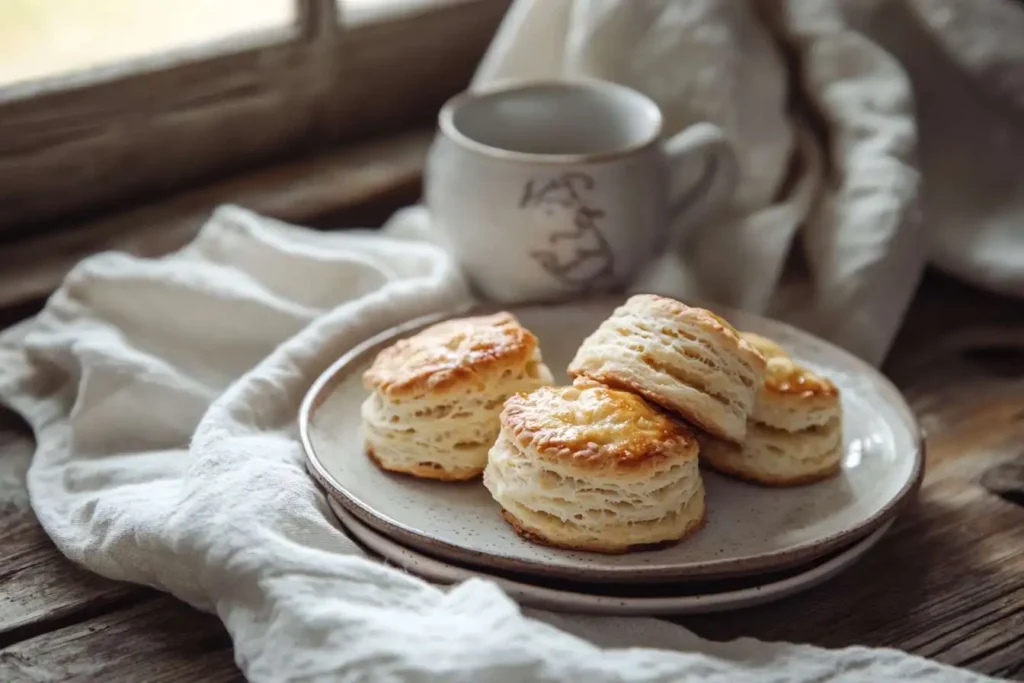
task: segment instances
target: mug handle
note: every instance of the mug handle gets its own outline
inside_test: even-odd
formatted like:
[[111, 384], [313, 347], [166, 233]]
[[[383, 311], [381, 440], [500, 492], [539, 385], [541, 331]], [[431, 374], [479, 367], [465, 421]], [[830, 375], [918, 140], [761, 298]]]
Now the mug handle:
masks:
[[[670, 221], [674, 231], [669, 244], [673, 248], [680, 246], [693, 227], [710, 214], [724, 205], [734, 194], [739, 178], [739, 165], [731, 144], [721, 128], [709, 123], [699, 123], [688, 127], [668, 139], [662, 147], [668, 160], [669, 172]], [[695, 181], [684, 187], [679, 187], [682, 182], [693, 175], [687, 172], [694, 163], [704, 169]]]

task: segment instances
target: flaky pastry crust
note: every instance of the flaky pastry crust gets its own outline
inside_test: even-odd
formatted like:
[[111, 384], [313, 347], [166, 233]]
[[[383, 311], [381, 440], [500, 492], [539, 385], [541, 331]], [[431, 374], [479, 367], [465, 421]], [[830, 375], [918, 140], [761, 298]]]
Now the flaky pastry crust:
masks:
[[630, 297], [624, 305], [636, 311], [656, 313], [673, 318], [679, 323], [695, 324], [714, 335], [718, 342], [724, 344], [749, 364], [759, 368], [764, 366], [765, 359], [752, 344], [744, 338], [739, 331], [723, 318], [711, 311], [703, 308], [689, 306], [674, 299], [653, 294], [640, 294]]
[[797, 363], [782, 347], [772, 340], [755, 333], [745, 332], [740, 335], [766, 359], [764, 390], [774, 393], [795, 396], [806, 396], [838, 397], [838, 388], [828, 379]]
[[573, 378], [586, 377], [612, 387], [635, 393], [707, 431], [736, 442], [742, 442], [748, 416], [761, 383], [765, 360], [730, 324], [712, 312], [657, 295], [635, 295], [609, 317], [582, 343], [567, 371]]
[[647, 543], [628, 544], [624, 545], [611, 540], [592, 539], [584, 543], [561, 541], [529, 528], [525, 523], [508, 510], [502, 510], [501, 515], [517, 534], [526, 540], [544, 546], [569, 550], [593, 552], [611, 555], [618, 555], [633, 552], [656, 550], [672, 546], [699, 531], [707, 522], [707, 514], [702, 490], [700, 496], [688, 502], [687, 508], [692, 507], [697, 511], [676, 538]]
[[759, 352], [766, 361], [778, 357], [790, 357], [784, 348], [771, 339], [755, 333], [749, 332], [744, 332], [739, 335], [758, 352]]
[[539, 365], [538, 343], [536, 337], [521, 325], [513, 315], [505, 311], [491, 315], [456, 319], [432, 325], [413, 336], [399, 341], [380, 352], [371, 366], [363, 375], [364, 385], [390, 398], [420, 395], [424, 393], [438, 394], [462, 388], [470, 384], [481, 385], [498, 379], [505, 369], [517, 370], [535, 363]]
[[627, 469], [647, 466], [666, 458], [692, 459], [698, 456], [698, 445], [695, 435], [686, 425], [656, 409], [639, 396], [584, 380], [572, 386], [543, 387], [531, 392], [514, 395], [507, 400], [501, 415], [502, 426], [519, 447], [530, 450], [545, 460], [569, 460], [574, 468]]
[[757, 423], [752, 424], [744, 444], [738, 445], [706, 435], [700, 435], [700, 455], [702, 463], [721, 473], [754, 483], [772, 487], [795, 486], [818, 482], [835, 476], [841, 471], [843, 454], [842, 418], [838, 417], [825, 424], [795, 432], [776, 429]]
[[386, 465], [377, 455], [373, 447], [369, 442], [364, 445], [367, 456], [381, 470], [397, 474], [403, 474], [418, 478], [450, 482], [466, 481], [479, 478], [482, 470], [478, 467], [470, 467], [446, 469], [436, 462], [425, 461], [400, 467]]
[[742, 333], [744, 337], [767, 358], [763, 383], [758, 392], [750, 420], [762, 423], [774, 428], [795, 432], [811, 427], [827, 423], [841, 414], [840, 392], [833, 382], [797, 362], [778, 344], [762, 336], [750, 333]]
[[773, 357], [767, 362], [763, 387], [766, 392], [793, 397], [835, 399], [839, 396], [839, 391], [833, 382], [787, 357]]

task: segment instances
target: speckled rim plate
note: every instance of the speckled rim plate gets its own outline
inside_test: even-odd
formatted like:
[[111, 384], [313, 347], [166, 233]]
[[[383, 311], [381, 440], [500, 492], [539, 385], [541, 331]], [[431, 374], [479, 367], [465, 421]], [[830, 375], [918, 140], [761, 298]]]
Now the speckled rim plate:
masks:
[[428, 556], [404, 546], [363, 524], [334, 499], [328, 498], [330, 507], [347, 531], [357, 542], [394, 565], [435, 583], [453, 584], [475, 578], [493, 581], [510, 597], [525, 606], [556, 611], [610, 615], [697, 615], [741, 609], [776, 601], [817, 586], [848, 568], [879, 542], [895, 520], [890, 520], [863, 539], [823, 560], [782, 577], [737, 587], [735, 581], [720, 582], [713, 588], [704, 582], [704, 592], [688, 590], [674, 593], [680, 586], [664, 585], [665, 594], [644, 597], [588, 593], [539, 585], [452, 564]]
[[[793, 489], [763, 489], [705, 471], [709, 521], [697, 534], [681, 543], [662, 549], [618, 555], [571, 552], [532, 544], [518, 537], [500, 516], [498, 507], [479, 482], [461, 483], [430, 482], [383, 472], [365, 458], [358, 409], [366, 394], [359, 377], [379, 351], [398, 339], [445, 318], [501, 310], [494, 305], [413, 320], [364, 342], [338, 360], [313, 383], [300, 408], [299, 427], [309, 470], [325, 489], [363, 523], [406, 546], [462, 565], [532, 576], [588, 582], [660, 582], [740, 576], [782, 570], [810, 562], [867, 536], [893, 517], [919, 486], [923, 471], [923, 442], [916, 420], [897, 389], [874, 368], [845, 351], [791, 326], [750, 314], [715, 308], [737, 327], [772, 337], [805, 363], [831, 376], [843, 393], [846, 450], [842, 475], [832, 481]], [[567, 303], [505, 306], [539, 337], [544, 357], [559, 381], [565, 381], [564, 369], [581, 340], [623, 300], [606, 298]]]

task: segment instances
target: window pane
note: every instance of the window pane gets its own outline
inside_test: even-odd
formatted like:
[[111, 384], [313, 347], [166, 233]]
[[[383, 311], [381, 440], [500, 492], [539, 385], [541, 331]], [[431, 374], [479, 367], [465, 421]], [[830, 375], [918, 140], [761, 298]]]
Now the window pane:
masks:
[[436, 6], [467, 1], [465, 0], [336, 0], [342, 17], [346, 25], [353, 25], [386, 20], [391, 17], [397, 16]]
[[263, 29], [288, 26], [294, 19], [294, 0], [0, 0], [0, 86], [115, 63], [119, 61], [192, 46]]

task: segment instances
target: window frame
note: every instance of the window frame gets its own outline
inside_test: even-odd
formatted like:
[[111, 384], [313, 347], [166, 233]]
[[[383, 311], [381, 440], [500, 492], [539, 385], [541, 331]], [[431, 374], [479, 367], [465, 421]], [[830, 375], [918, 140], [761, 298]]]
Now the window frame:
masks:
[[449, 0], [438, 5], [416, 4], [407, 12], [346, 27], [334, 0], [296, 0], [297, 22], [293, 28], [267, 31], [70, 75], [0, 89], [0, 241], [19, 238], [52, 221], [150, 198], [252, 166], [354, 140], [420, 125], [431, 119], [446, 98], [466, 86], [511, 0]]

